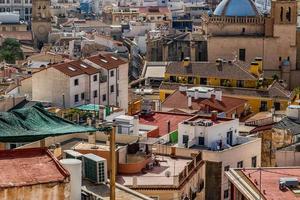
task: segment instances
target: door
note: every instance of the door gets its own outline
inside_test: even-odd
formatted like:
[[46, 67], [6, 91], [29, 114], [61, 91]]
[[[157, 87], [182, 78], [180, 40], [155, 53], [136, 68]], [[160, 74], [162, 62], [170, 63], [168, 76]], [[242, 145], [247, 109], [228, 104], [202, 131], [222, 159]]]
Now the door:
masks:
[[187, 135], [183, 135], [183, 144], [185, 144], [186, 148], [188, 146], [189, 136]]
[[198, 137], [198, 145], [204, 145], [204, 137]]
[[234, 132], [231, 131], [227, 132], [227, 144], [231, 146], [232, 146], [232, 141], [233, 133]]

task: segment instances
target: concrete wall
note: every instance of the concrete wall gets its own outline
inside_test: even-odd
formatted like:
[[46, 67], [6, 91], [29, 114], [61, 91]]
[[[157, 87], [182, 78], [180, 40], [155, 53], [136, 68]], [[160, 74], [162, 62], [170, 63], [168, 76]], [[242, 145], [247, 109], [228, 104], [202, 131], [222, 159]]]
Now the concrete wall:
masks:
[[29, 77], [20, 81], [20, 87], [19, 85], [20, 90], [20, 94], [23, 95], [27, 95], [30, 99], [32, 96], [32, 77]]
[[258, 138], [253, 140], [246, 143], [235, 146], [229, 149], [228, 149], [221, 151], [213, 151], [203, 150], [202, 153], [202, 159], [208, 161], [217, 162], [221, 162], [222, 164], [222, 173], [221, 171], [222, 176], [221, 199], [223, 199], [223, 194], [224, 190], [229, 189], [227, 184], [227, 178], [225, 175], [224, 170], [225, 166], [229, 166], [231, 168], [236, 168], [239, 161], [243, 161], [243, 167], [251, 167], [251, 161], [252, 157], [256, 156], [257, 164], [257, 166], [261, 166], [261, 140], [262, 139]]
[[25, 97], [7, 97], [5, 98], [0, 100], [0, 112], [5, 112], [12, 108], [19, 103], [24, 100], [25, 100]]
[[4, 200], [21, 199], [33, 199], [54, 200], [70, 200], [70, 183], [68, 182], [56, 182], [54, 183], [41, 184], [30, 186], [17, 187], [5, 188], [1, 189], [0, 194], [0, 199]]
[[293, 166], [299, 166], [300, 164], [300, 152], [290, 151], [282, 151], [280, 150], [275, 152], [277, 153], [275, 154], [276, 158], [276, 166], [280, 167]]
[[119, 100], [119, 106], [125, 110], [127, 113], [128, 109], [128, 63], [121, 65], [118, 69], [118, 80]]

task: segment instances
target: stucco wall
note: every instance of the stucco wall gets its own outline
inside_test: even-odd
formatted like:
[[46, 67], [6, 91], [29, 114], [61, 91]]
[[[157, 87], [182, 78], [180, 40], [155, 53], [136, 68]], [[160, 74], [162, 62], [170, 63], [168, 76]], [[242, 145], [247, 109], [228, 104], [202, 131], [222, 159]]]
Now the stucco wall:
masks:
[[52, 102], [54, 105], [63, 107], [63, 95], [64, 93], [65, 102], [65, 106], [68, 107], [70, 106], [68, 102], [70, 102], [69, 87], [70, 87], [69, 78], [64, 74], [53, 68], [48, 68], [32, 75], [32, 100], [37, 101]]

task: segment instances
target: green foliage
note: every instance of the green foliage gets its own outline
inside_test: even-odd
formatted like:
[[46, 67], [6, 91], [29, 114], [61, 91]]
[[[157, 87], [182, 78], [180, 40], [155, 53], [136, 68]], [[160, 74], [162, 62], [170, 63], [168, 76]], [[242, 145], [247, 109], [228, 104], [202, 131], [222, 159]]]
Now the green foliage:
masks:
[[24, 59], [23, 58], [23, 53], [21, 49], [21, 45], [16, 39], [12, 38], [8, 38], [6, 39], [5, 39], [1, 47], [0, 52], [0, 60], [3, 61], [8, 62], [6, 63], [14, 64], [16, 60]]
[[296, 95], [300, 95], [300, 87], [296, 87], [295, 89], [294, 87], [293, 93]]
[[277, 74], [274, 74], [272, 77], [272, 79], [277, 81], [279, 78]]

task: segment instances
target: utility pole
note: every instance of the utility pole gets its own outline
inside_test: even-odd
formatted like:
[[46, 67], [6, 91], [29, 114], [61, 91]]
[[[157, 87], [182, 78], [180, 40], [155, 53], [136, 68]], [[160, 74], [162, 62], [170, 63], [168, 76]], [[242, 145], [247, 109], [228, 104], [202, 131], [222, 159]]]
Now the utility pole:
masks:
[[110, 200], [115, 200], [115, 190], [116, 172], [116, 161], [115, 144], [115, 132], [116, 126], [117, 125], [113, 124], [111, 129], [110, 132], [109, 136], [110, 144], [110, 155], [111, 161], [110, 178]]

